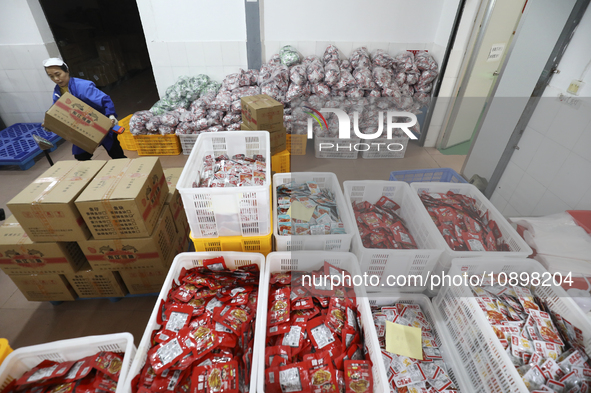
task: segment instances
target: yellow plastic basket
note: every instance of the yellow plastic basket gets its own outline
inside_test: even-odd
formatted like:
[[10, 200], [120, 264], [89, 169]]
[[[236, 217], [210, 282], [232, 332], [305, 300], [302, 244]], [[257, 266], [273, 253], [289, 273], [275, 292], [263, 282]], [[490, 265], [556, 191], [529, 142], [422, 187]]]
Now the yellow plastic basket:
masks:
[[118, 139], [121, 145], [124, 150], [135, 151], [137, 150], [137, 145], [133, 135], [131, 134], [129, 126], [129, 122], [132, 116], [130, 115], [118, 121], [120, 126], [125, 128], [125, 131], [121, 134], [118, 135]]
[[285, 150], [272, 156], [271, 170], [276, 173], [290, 173], [290, 154], [288, 150]]
[[1, 365], [5, 358], [13, 351], [9, 345], [8, 341], [4, 338], [0, 338], [0, 365]]
[[139, 156], [171, 155], [178, 155], [182, 153], [181, 143], [177, 135], [171, 134], [169, 135], [138, 135], [134, 137], [137, 144], [137, 151]]
[[217, 251], [257, 252], [266, 255], [273, 251], [272, 231], [269, 235], [263, 236], [252, 236], [246, 237], [240, 236], [209, 238], [193, 238], [191, 233], [190, 237], [195, 247], [195, 251], [199, 252], [208, 251], [208, 252]]
[[307, 141], [307, 135], [291, 134], [287, 134], [287, 146], [289, 151], [291, 155], [306, 155]]

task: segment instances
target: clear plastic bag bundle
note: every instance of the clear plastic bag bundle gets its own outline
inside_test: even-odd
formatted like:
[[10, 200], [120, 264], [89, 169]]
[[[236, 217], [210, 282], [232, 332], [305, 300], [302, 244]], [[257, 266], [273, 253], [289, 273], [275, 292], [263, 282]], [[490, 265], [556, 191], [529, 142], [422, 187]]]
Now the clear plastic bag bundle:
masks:
[[145, 126], [146, 124], [154, 115], [151, 111], [147, 110], [139, 111], [134, 113], [130, 120], [129, 125], [131, 134], [136, 135], [146, 134], [148, 131]]
[[323, 56], [323, 61], [325, 65], [330, 62], [339, 61], [339, 51], [337, 47], [331, 44], [326, 49]]
[[393, 63], [393, 59], [391, 55], [390, 55], [385, 51], [381, 49], [376, 49], [371, 55], [372, 65], [375, 67], [391, 68]]
[[285, 45], [287, 46], [282, 47], [279, 53], [279, 56], [282, 64], [288, 67], [300, 63], [301, 59], [299, 54], [296, 48], [290, 45]]
[[357, 67], [353, 72], [353, 76], [356, 81], [357, 87], [361, 89], [372, 89], [372, 73], [370, 69], [366, 67]]
[[376, 84], [376, 85], [382, 89], [390, 85], [392, 79], [392, 75], [390, 71], [384, 67], [378, 66], [372, 70], [372, 74], [373, 80]]
[[340, 78], [341, 71], [339, 66], [336, 61], [330, 61], [325, 63], [324, 69], [325, 73], [324, 81], [327, 85], [331, 86], [335, 85], [339, 82]]
[[371, 63], [369, 55], [367, 50], [365, 47], [361, 47], [354, 50], [350, 58], [350, 63], [353, 69], [358, 69], [356, 68], [363, 67], [367, 68], [371, 67]]

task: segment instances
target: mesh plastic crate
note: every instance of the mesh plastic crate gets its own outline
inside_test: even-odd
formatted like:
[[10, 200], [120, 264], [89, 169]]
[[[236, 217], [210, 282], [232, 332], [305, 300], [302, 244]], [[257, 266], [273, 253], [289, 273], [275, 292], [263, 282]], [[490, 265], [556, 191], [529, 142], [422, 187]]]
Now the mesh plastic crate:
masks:
[[[171, 266], [147, 325], [138, 348], [137, 353], [130, 368], [128, 375], [123, 385], [126, 393], [132, 392], [131, 385], [132, 381], [141, 371], [147, 359], [147, 354], [151, 347], [151, 339], [153, 331], [161, 327], [157, 322], [157, 317], [161, 301], [166, 299], [169, 291], [174, 283], [179, 284], [178, 279], [182, 269], [190, 269], [200, 265], [202, 260], [222, 256], [226, 262], [226, 266], [230, 269], [234, 269], [251, 264], [257, 264], [261, 271], [258, 296], [259, 302], [257, 306], [257, 315], [266, 314], [262, 306], [262, 290], [265, 286], [264, 271], [265, 273], [265, 259], [263, 255], [256, 253], [222, 252], [196, 252], [192, 253], [181, 253], [176, 256]], [[250, 387], [249, 392], [256, 392], [257, 360], [260, 355], [260, 348], [256, 345], [259, 323], [257, 319], [256, 325], [253, 355]]]
[[432, 169], [425, 169], [413, 170], [395, 171], [391, 172], [389, 181], [403, 181], [408, 183], [417, 182], [439, 182], [462, 183], [468, 183], [466, 180], [451, 168], [436, 168]]
[[[346, 203], [354, 225], [356, 225], [352, 203], [365, 201], [375, 204], [383, 195], [397, 203], [402, 208], [397, 212], [405, 222], [420, 249], [412, 250], [368, 249], [364, 247], [358, 230], [354, 231], [352, 242], [352, 251], [358, 258], [362, 272], [366, 272], [370, 275], [376, 275], [380, 277], [380, 288], [389, 284], [385, 281], [389, 275], [406, 275], [421, 276], [421, 280], [427, 280], [428, 274], [432, 271], [443, 251], [437, 240], [439, 233], [435, 233], [423, 215], [418, 213], [425, 207], [416, 198], [409, 186], [405, 182], [373, 181], [345, 181], [343, 185]], [[422, 292], [427, 285], [421, 285], [419, 280], [416, 286], [397, 287], [403, 291]], [[372, 287], [366, 289], [372, 292]]]
[[365, 159], [378, 159], [399, 158], [403, 158], [406, 152], [406, 149], [409, 142], [409, 137], [395, 137], [391, 139], [383, 138], [365, 141], [369, 147], [369, 150], [361, 151], [361, 157]]
[[[269, 281], [271, 273], [278, 272], [303, 271], [310, 271], [320, 268], [326, 262], [345, 270], [354, 275], [361, 275], [355, 254], [339, 252], [335, 253], [329, 252], [297, 251], [299, 252], [275, 252], [267, 255], [264, 287], [259, 296], [259, 305], [267, 306], [269, 293]], [[355, 287], [357, 307], [361, 315], [361, 326], [363, 330], [365, 345], [372, 363], [372, 369], [374, 386], [373, 393], [390, 393], [384, 364], [382, 358], [378, 340], [373, 321], [367, 295], [362, 287]], [[267, 313], [265, 308], [257, 319], [257, 337], [254, 345], [264, 348], [267, 320]], [[258, 359], [257, 392], [264, 392], [265, 380], [264, 376], [265, 368], [265, 360], [264, 351], [260, 350]]]
[[182, 151], [180, 142], [178, 136], [173, 134], [168, 135], [137, 135], [134, 137], [137, 145], [137, 151], [139, 156], [169, 155], [179, 155]]
[[200, 134], [178, 134], [178, 136], [180, 140], [181, 145], [183, 154], [186, 155], [190, 155], [191, 152], [196, 142], [199, 135]]
[[272, 156], [271, 170], [276, 173], [286, 173], [290, 172], [290, 162], [291, 156], [288, 150], [283, 151]]
[[[31, 168], [35, 163], [34, 158], [43, 152], [34, 140], [33, 135], [34, 134], [46, 139], [55, 144], [62, 138], [55, 134], [45, 130], [41, 127], [41, 123], [18, 123], [0, 131], [0, 165], [18, 165], [23, 171]], [[48, 151], [53, 151], [58, 147], [54, 147]]]
[[307, 144], [308, 138], [307, 140], [307, 135], [293, 134], [287, 134], [286, 143], [287, 141], [287, 148], [291, 155], [306, 155]]
[[[354, 225], [341, 190], [339, 181], [334, 173], [310, 172], [301, 172], [297, 173], [275, 174], [273, 178], [273, 232], [275, 236], [276, 248], [277, 251], [320, 250], [331, 251], [349, 251], [351, 244], [351, 240], [357, 229]], [[309, 181], [313, 181], [318, 183], [319, 188], [326, 188], [332, 191], [335, 195], [337, 206], [340, 216], [345, 228], [346, 234], [332, 235], [301, 235], [289, 236], [279, 235], [278, 231], [277, 208], [277, 191], [276, 187], [280, 185], [293, 182], [298, 183], [303, 183]]]
[[128, 373], [136, 352], [133, 336], [129, 333], [118, 333], [105, 335], [84, 337], [59, 341], [38, 345], [20, 348], [8, 355], [0, 367], [0, 390], [4, 389], [12, 380], [19, 378], [25, 373], [46, 359], [58, 362], [72, 361], [81, 359], [95, 354], [102, 351], [125, 352], [120, 373], [119, 382], [115, 393], [122, 393], [126, 391], [124, 381], [128, 378]]
[[314, 136], [315, 156], [317, 158], [340, 159], [357, 159], [358, 157], [359, 151], [354, 148], [360, 142], [360, 138], [346, 139], [339, 139], [338, 137], [332, 138]]
[[125, 128], [124, 132], [118, 135], [118, 139], [121, 145], [124, 150], [135, 151], [137, 150], [137, 144], [135, 140], [135, 137], [131, 134], [129, 124], [130, 120], [133, 115], [130, 115], [118, 121], [119, 125], [120, 126]]
[[[486, 317], [467, 287], [451, 285], [442, 288], [438, 296], [433, 300], [435, 319], [441, 321], [448, 331], [458, 354], [458, 361], [469, 378], [471, 385], [467, 392], [527, 393], [528, 390], [496, 336]], [[542, 274], [547, 271], [537, 262], [530, 259], [508, 258], [473, 258], [454, 260], [448, 275], [476, 275], [518, 272]], [[540, 286], [536, 288], [535, 293], [546, 301], [552, 311], [556, 312], [583, 331], [585, 347], [588, 355], [591, 355], [591, 323], [582, 311], [563, 289], [550, 283], [551, 286]]]
[[7, 340], [3, 338], [0, 338], [0, 365], [2, 364], [4, 360], [12, 351], [12, 350]]
[[457, 360], [458, 356], [454, 344], [449, 335], [444, 325], [435, 316], [433, 305], [427, 296], [420, 294], [397, 294], [387, 295], [387, 294], [376, 296], [369, 294], [369, 305], [381, 307], [388, 306], [398, 303], [419, 305], [422, 311], [432, 328], [430, 333], [434, 335], [440, 349], [443, 360], [447, 367], [448, 375], [456, 387], [463, 393], [469, 393], [474, 391], [468, 390], [469, 384], [461, 366]]
[[428, 193], [446, 193], [450, 191], [471, 197], [476, 200], [476, 207], [479, 211], [483, 212], [488, 210], [490, 219], [494, 220], [497, 224], [503, 236], [501, 238], [509, 247], [510, 251], [453, 251], [446, 242], [424, 207], [418, 213], [422, 215], [428, 222], [431, 232], [437, 231], [437, 241], [443, 249], [439, 262], [434, 270], [435, 273], [448, 270], [451, 265], [452, 259], [459, 258], [484, 257], [499, 258], [509, 258], [513, 257], [526, 258], [532, 254], [532, 250], [523, 239], [495, 207], [473, 184], [433, 182], [435, 183], [413, 183], [409, 185], [419, 199], [418, 195], [424, 191]]
[[221, 188], [193, 188], [193, 184], [199, 180], [199, 174], [204, 164], [203, 160], [206, 155], [217, 155], [224, 154], [231, 156], [238, 154], [246, 154], [247, 156], [262, 155], [267, 163], [271, 161], [269, 133], [265, 131], [228, 131], [221, 133], [208, 133], [200, 134], [195, 145], [187, 161], [177, 184], [177, 188], [181, 195], [191, 230], [194, 238], [213, 238], [221, 236], [265, 236], [271, 233], [271, 219], [270, 212], [271, 202], [270, 195], [271, 173], [270, 165], [266, 166], [266, 176], [264, 184], [260, 186]]
[[255, 252], [260, 253], [266, 256], [268, 254], [272, 251], [273, 245], [272, 232], [265, 236], [254, 236], [248, 237], [236, 236], [212, 238], [193, 238], [192, 235], [190, 237], [194, 245], [196, 251], [200, 252], [207, 251], [207, 252], [222, 251]]

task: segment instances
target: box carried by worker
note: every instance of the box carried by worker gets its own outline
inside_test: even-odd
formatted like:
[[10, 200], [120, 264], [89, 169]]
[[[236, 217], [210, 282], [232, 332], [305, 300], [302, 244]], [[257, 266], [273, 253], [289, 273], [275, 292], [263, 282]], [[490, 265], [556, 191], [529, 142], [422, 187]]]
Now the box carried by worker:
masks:
[[45, 128], [86, 151], [90, 153], [94, 152], [108, 133], [112, 125], [112, 121], [97, 110], [71, 94], [66, 92], [60, 98], [45, 114], [44, 125]]

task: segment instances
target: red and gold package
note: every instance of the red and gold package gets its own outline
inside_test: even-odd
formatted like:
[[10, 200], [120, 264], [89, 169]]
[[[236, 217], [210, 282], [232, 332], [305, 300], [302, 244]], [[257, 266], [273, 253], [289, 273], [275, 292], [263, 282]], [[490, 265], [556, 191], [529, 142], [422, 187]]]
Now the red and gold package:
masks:
[[290, 288], [282, 288], [274, 291], [270, 295], [270, 306], [268, 316], [268, 325], [272, 326], [280, 324], [289, 321], [290, 315]]
[[240, 335], [242, 334], [245, 325], [250, 321], [251, 317], [244, 309], [237, 307], [233, 307], [228, 305], [213, 315], [213, 320], [218, 322], [232, 330], [235, 334]]
[[217, 257], [215, 258], [207, 259], [203, 259], [203, 267], [204, 267], [212, 271], [217, 272], [224, 270], [227, 270], [227, 265], [226, 267], [225, 261], [223, 257]]
[[547, 313], [530, 309], [530, 316], [532, 317], [538, 332], [542, 339], [544, 341], [556, 344], [560, 346], [564, 346], [564, 342], [561, 339], [556, 328], [553, 323], [550, 317]]
[[334, 333], [326, 326], [324, 317], [318, 317], [308, 322], [307, 330], [309, 339], [311, 340], [314, 346], [318, 351], [335, 341]]
[[119, 354], [112, 352], [100, 352], [95, 358], [93, 367], [97, 370], [107, 375], [116, 382], [118, 381], [120, 372], [122, 367], [123, 360], [123, 356]]
[[346, 393], [360, 393], [373, 392], [373, 378], [371, 369], [371, 365], [369, 361], [347, 360], [344, 363], [344, 376], [346, 391]]
[[346, 311], [346, 300], [334, 297], [330, 299], [330, 301], [327, 314], [326, 325], [334, 332], [339, 335], [340, 335], [347, 318]]
[[207, 366], [202, 366], [194, 367], [191, 376], [191, 393], [212, 393], [216, 392], [223, 393], [239, 393], [238, 369], [238, 365], [236, 361], [232, 361], [227, 363], [215, 364]]
[[161, 375], [163, 371], [171, 367], [178, 361], [195, 349], [195, 341], [188, 335], [182, 335], [180, 331], [177, 336], [166, 341], [152, 348], [148, 351], [148, 358], [156, 375]]
[[524, 310], [528, 314], [530, 314], [530, 311], [533, 310], [539, 311], [539, 307], [535, 302], [530, 290], [526, 288], [517, 286], [513, 288], [516, 295]]
[[294, 363], [289, 365], [274, 367], [267, 369], [265, 373], [265, 392], [270, 393], [300, 392], [305, 393], [310, 393], [310, 382], [305, 363]]

